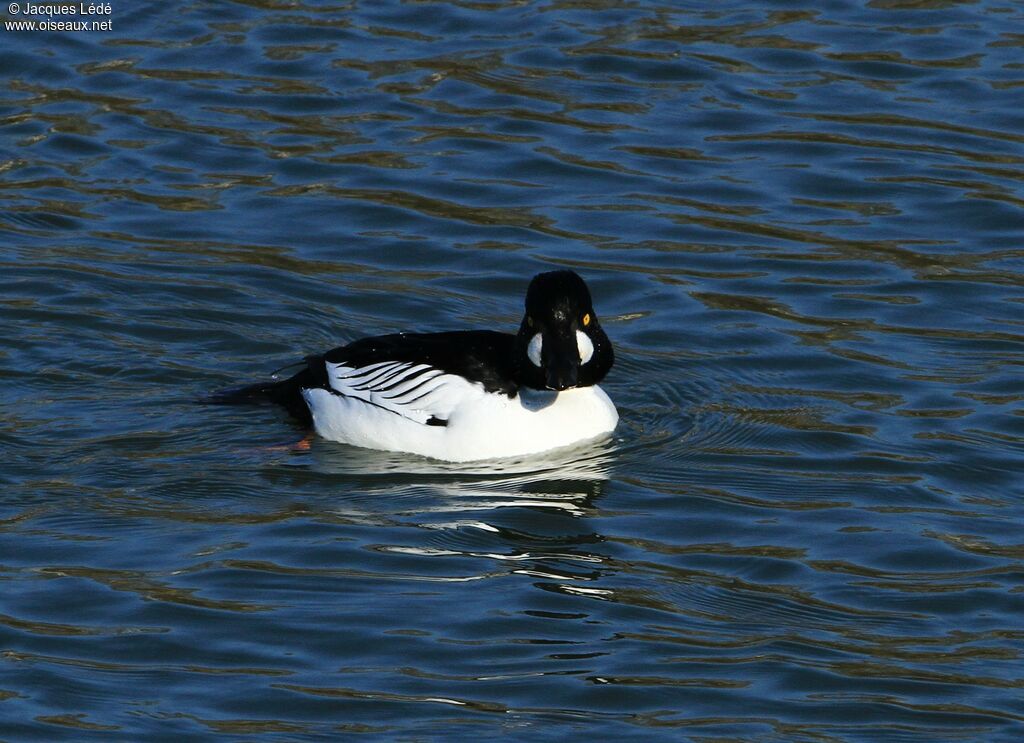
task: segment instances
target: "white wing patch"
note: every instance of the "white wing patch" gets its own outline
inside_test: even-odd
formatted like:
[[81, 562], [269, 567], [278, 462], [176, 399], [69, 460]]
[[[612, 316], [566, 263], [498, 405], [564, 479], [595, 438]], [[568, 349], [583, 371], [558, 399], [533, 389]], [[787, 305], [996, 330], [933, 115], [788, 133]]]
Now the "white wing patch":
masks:
[[449, 374], [428, 365], [405, 362], [380, 362], [361, 367], [355, 367], [339, 364], [326, 363], [328, 382], [333, 392], [397, 414], [421, 424], [433, 423], [444, 426], [453, 410], [468, 396], [478, 393], [482, 386], [457, 375]]

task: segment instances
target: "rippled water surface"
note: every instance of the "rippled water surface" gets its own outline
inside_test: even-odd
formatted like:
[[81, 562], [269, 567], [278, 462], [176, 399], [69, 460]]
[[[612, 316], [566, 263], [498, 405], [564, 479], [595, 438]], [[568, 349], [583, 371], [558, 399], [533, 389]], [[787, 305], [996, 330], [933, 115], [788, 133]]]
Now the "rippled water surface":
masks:
[[[1024, 4], [946, 0], [767, 2], [135, 2], [112, 2], [112, 32], [2, 32], [0, 39], [0, 483], [0, 737], [6, 740], [391, 739], [842, 741], [1019, 740], [1024, 733], [1024, 193]], [[262, 378], [302, 356], [372, 333], [469, 327], [514, 330], [529, 277], [555, 267], [572, 267], [587, 278], [619, 359], [605, 386], [623, 417], [613, 440], [562, 455], [459, 467], [314, 441], [279, 411], [197, 405], [207, 392]]]

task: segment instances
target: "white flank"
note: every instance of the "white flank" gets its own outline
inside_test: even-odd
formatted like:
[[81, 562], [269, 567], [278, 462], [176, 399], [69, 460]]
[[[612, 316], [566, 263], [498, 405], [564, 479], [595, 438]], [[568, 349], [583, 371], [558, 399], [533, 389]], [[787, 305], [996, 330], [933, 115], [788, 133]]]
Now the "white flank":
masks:
[[[318, 388], [302, 390], [318, 434], [327, 439], [368, 448], [413, 453], [448, 461], [466, 461], [519, 456], [567, 446], [609, 433], [617, 425], [618, 417], [614, 404], [598, 386], [571, 389], [562, 392], [523, 390], [513, 399], [499, 393], [486, 393], [481, 385], [421, 364], [389, 362], [358, 368], [327, 364], [328, 376], [332, 391]], [[431, 418], [447, 421], [447, 425], [426, 425]]]
[[460, 376], [447, 374], [428, 365], [397, 362], [384, 362], [359, 368], [350, 367], [343, 364], [326, 364], [329, 386], [340, 395], [386, 412], [404, 417], [419, 424], [425, 424], [432, 417], [446, 420], [454, 408], [468, 395], [474, 394], [480, 386], [469, 382]]

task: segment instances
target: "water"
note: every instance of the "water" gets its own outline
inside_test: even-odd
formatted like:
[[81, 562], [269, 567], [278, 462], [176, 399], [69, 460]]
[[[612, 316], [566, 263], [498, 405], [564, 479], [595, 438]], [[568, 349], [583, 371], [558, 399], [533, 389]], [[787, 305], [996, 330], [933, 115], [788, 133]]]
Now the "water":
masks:
[[[858, 741], [1017, 740], [1024, 732], [1024, 538], [1024, 327], [1024, 120], [1023, 5], [1013, 2], [789, 2], [291, 3], [112, 3], [112, 32], [3, 32], [0, 48], [0, 375], [0, 529], [0, 736], [7, 740], [393, 739]], [[513, 330], [532, 274], [567, 266], [587, 277], [619, 360], [606, 385], [623, 418], [614, 440], [564, 456], [458, 467], [318, 442], [303, 450], [301, 429], [274, 409], [209, 408], [194, 401], [212, 390], [262, 378], [299, 357], [372, 333], [475, 328]]]

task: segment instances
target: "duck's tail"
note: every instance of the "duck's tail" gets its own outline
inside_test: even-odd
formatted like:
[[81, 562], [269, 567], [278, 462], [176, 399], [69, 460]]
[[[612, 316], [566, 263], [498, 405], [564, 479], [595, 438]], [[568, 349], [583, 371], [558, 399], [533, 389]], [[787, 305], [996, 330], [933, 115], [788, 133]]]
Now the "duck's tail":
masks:
[[219, 391], [202, 400], [207, 404], [226, 405], [243, 405], [276, 404], [285, 408], [291, 415], [307, 425], [312, 423], [311, 415], [302, 395], [302, 389], [319, 386], [311, 359], [307, 359], [305, 367], [292, 376], [282, 380], [263, 382]]

